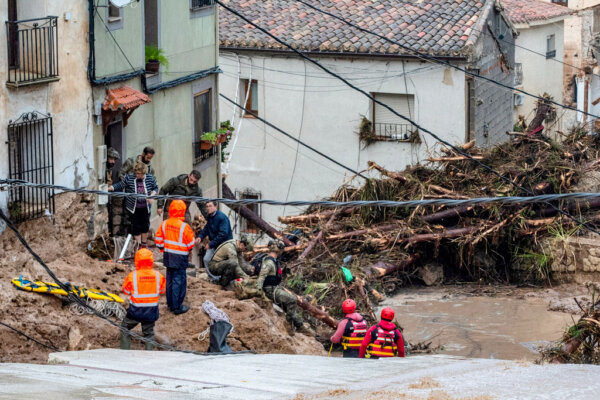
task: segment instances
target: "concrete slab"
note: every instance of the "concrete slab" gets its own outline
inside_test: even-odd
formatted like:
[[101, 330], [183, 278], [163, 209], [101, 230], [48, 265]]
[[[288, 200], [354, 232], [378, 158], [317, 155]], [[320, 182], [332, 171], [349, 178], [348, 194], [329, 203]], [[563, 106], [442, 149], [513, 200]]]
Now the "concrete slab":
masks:
[[0, 399], [116, 399], [263, 399], [296, 398], [339, 398], [360, 399], [364, 398], [453, 399], [464, 398], [495, 399], [551, 399], [560, 398], [597, 399], [600, 392], [600, 366], [566, 365], [536, 365], [526, 362], [480, 359], [469, 359], [446, 356], [421, 356], [402, 359], [366, 360], [290, 355], [257, 355], [201, 356], [171, 352], [122, 351], [113, 348], [87, 351], [55, 353], [50, 355], [50, 365], [18, 364], [0, 364]]

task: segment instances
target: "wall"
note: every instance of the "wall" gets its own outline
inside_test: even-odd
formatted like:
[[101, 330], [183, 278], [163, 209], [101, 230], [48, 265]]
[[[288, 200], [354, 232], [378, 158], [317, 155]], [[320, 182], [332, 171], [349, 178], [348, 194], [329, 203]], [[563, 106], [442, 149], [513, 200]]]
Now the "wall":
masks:
[[[379, 142], [366, 147], [358, 140], [358, 129], [363, 114], [371, 118], [371, 101], [360, 93], [354, 91], [338, 80], [296, 58], [266, 57], [259, 55], [243, 55], [239, 66], [235, 54], [226, 52], [221, 54], [219, 63], [224, 72], [220, 77], [221, 93], [244, 104], [238, 85], [238, 77], [258, 80], [259, 94], [259, 116], [352, 169], [360, 171], [367, 168], [367, 161], [372, 160], [391, 170], [398, 170], [426, 159], [428, 152], [440, 148], [428, 135], [421, 133], [422, 144], [395, 142]], [[265, 199], [284, 200], [288, 199], [315, 200], [326, 197], [351, 177], [351, 173], [303, 147], [253, 118], [239, 118], [240, 114], [228, 101], [220, 100], [220, 120], [235, 120], [237, 143], [235, 136], [227, 150], [232, 151], [231, 162], [226, 169], [228, 173], [227, 183], [233, 191], [251, 189], [260, 191]], [[319, 60], [368, 92], [409, 93], [415, 96], [415, 121], [452, 143], [459, 144], [465, 141], [465, 75], [456, 70], [421, 62], [406, 62], [406, 82], [404, 78], [402, 62], [398, 60], [324, 58]], [[262, 216], [268, 221], [276, 224], [278, 215], [299, 213], [299, 208], [263, 206]], [[357, 178], [352, 182], [359, 185], [363, 179]]]
[[[564, 56], [563, 45], [563, 21], [527, 27], [519, 27], [519, 35], [516, 41], [518, 47], [515, 48], [515, 63], [522, 63], [523, 73], [523, 80], [522, 89], [536, 95], [550, 94], [556, 102], [563, 103], [563, 64], [556, 61], [562, 61]], [[525, 96], [523, 105], [515, 107], [515, 123], [520, 115], [526, 117], [526, 121], [530, 122], [534, 115], [537, 99], [530, 96]], [[546, 54], [547, 48], [546, 40], [548, 36], [555, 34], [555, 44], [556, 54], [554, 58], [547, 59], [542, 55]], [[546, 124], [552, 133], [563, 128], [562, 119]], [[558, 117], [564, 116], [566, 112], [558, 107], [557, 111]], [[540, 53], [535, 55], [532, 51]]]
[[[56, 184], [79, 188], [88, 186], [93, 180], [91, 172], [94, 166], [93, 161], [92, 130], [89, 122], [91, 102], [91, 92], [86, 73], [87, 58], [89, 49], [87, 40], [88, 18], [87, 2], [79, 0], [43, 1], [38, 0], [33, 8], [23, 10], [27, 17], [44, 17], [48, 15], [58, 16], [59, 81], [16, 89], [7, 88], [5, 84], [7, 77], [7, 66], [6, 62], [7, 46], [6, 29], [0, 29], [0, 54], [4, 55], [0, 64], [0, 177], [8, 177], [7, 132], [8, 120], [16, 120], [23, 112], [38, 111], [53, 116], [54, 176]], [[0, 8], [0, 20], [4, 21], [8, 20], [6, 2]], [[6, 206], [6, 194], [0, 191], [0, 206]], [[68, 21], [64, 20], [64, 12], [70, 12], [72, 18]]]

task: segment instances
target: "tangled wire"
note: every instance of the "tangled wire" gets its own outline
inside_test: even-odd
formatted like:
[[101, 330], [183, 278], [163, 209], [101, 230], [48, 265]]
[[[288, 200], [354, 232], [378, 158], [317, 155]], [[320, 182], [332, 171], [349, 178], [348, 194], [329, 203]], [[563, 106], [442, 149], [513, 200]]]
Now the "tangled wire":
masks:
[[90, 308], [86, 308], [82, 305], [73, 301], [69, 306], [69, 311], [75, 315], [93, 314], [93, 309], [100, 313], [104, 316], [108, 318], [114, 316], [116, 319], [121, 320], [126, 316], [126, 310], [119, 303], [93, 299], [88, 297], [84, 299], [86, 303]]

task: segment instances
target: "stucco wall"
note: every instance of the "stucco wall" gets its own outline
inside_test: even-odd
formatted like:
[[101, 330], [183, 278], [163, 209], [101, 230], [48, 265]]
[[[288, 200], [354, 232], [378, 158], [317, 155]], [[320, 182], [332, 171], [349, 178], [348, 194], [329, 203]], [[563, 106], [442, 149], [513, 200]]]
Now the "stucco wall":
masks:
[[[44, 17], [48, 15], [58, 16], [58, 25], [59, 81], [16, 89], [7, 88], [4, 84], [7, 80], [6, 45], [7, 41], [6, 29], [0, 29], [0, 52], [3, 56], [0, 65], [0, 177], [8, 177], [7, 132], [8, 120], [16, 120], [24, 112], [38, 111], [53, 116], [54, 178], [56, 184], [81, 188], [89, 185], [93, 160], [92, 130], [89, 124], [91, 100], [91, 92], [86, 73], [88, 46], [87, 38], [88, 20], [87, 2], [78, 0], [65, 0], [60, 2], [50, 1], [37, 1], [32, 8], [27, 7], [17, 18]], [[0, 20], [4, 21], [8, 20], [6, 1], [0, 8]], [[0, 192], [0, 206], [6, 206], [6, 192]], [[71, 17], [69, 21], [64, 20], [64, 12], [69, 12]]]
[[[221, 93], [243, 104], [237, 78], [258, 80], [258, 115], [345, 165], [358, 171], [366, 169], [368, 160], [372, 160], [391, 170], [400, 170], [410, 164], [418, 163], [426, 158], [428, 150], [433, 151], [438, 147], [430, 137], [421, 133], [422, 144], [395, 142], [379, 142], [366, 147], [358, 139], [358, 129], [363, 114], [371, 118], [371, 101], [322, 71], [295, 58], [252, 56], [241, 56], [241, 67], [232, 53], [221, 53], [219, 65], [225, 72], [219, 77]], [[237, 141], [233, 150], [227, 181], [232, 190], [250, 189], [261, 192], [263, 198], [280, 200], [291, 199], [315, 200], [328, 196], [352, 174], [279, 133], [253, 118], [239, 119], [240, 114], [228, 101], [220, 100], [220, 121], [235, 118]], [[401, 60], [332, 59], [323, 57], [322, 62], [368, 92], [414, 94], [415, 101], [414, 120], [452, 143], [465, 143], [465, 75], [453, 69], [421, 62], [406, 62], [406, 83], [402, 74], [403, 69]], [[291, 207], [262, 206], [262, 215], [268, 221], [276, 224], [278, 215], [298, 213], [298, 208]], [[232, 150], [235, 137], [227, 150]], [[362, 183], [360, 178], [353, 183]]]

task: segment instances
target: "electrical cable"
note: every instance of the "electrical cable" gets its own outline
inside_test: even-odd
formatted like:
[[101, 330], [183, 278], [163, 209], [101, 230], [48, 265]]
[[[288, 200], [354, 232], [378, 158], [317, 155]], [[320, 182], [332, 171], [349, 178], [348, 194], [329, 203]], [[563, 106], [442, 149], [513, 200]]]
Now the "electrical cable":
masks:
[[[223, 4], [222, 0], [214, 0], [223, 8], [254, 27], [265, 34], [269, 36], [282, 45], [288, 48], [302, 58], [310, 62], [331, 75], [336, 77], [352, 88], [383, 107], [402, 119], [410, 123], [422, 131], [428, 134], [441, 143], [451, 148], [456, 152], [464, 156], [479, 166], [515, 187], [531, 196], [534, 193], [514, 182], [509, 178], [504, 176], [494, 169], [480, 161], [475, 159], [463, 150], [441, 138], [437, 135], [409, 118], [400, 114], [386, 104], [378, 100], [373, 96], [349, 82], [344, 78], [326, 68], [317, 61], [298, 50], [286, 42], [280, 39], [264, 28], [228, 6]], [[563, 215], [600, 236], [600, 232], [582, 221], [550, 203], [546, 203], [550, 206]], [[305, 3], [301, 0], [295, 0], [303, 3]], [[443, 61], [437, 60], [443, 63]]]
[[[574, 111], [596, 118], [600, 118], [600, 116], [551, 100], [528, 92], [522, 89], [515, 88], [495, 80], [476, 73], [443, 60], [429, 55], [414, 49], [395, 40], [390, 39], [385, 36], [361, 27], [346, 19], [330, 12], [319, 8], [303, 0], [294, 0], [301, 3], [314, 10], [338, 20], [360, 31], [377, 37], [388, 42], [396, 45], [415, 54], [418, 58], [450, 67], [473, 77], [484, 80], [488, 82], [504, 88], [511, 91], [515, 91], [540, 100], [545, 101], [560, 107]], [[232, 12], [230, 7], [224, 5], [220, 0], [215, 1], [229, 11]], [[265, 33], [273, 38], [277, 38], [265, 29]], [[301, 53], [292, 47], [288, 47], [296, 53]], [[258, 28], [256, 24], [248, 20], [252, 24]], [[284, 42], [279, 43], [286, 45]]]
[[15, 225], [8, 218], [0, 207], [0, 217], [13, 232], [17, 238], [26, 249], [33, 257], [44, 269], [59, 287], [67, 292], [70, 300], [80, 305], [91, 314], [102, 319], [118, 329], [124, 334], [128, 335], [142, 341], [167, 350], [200, 355], [209, 355], [213, 356], [218, 355], [238, 354], [247, 353], [255, 353], [251, 350], [245, 351], [239, 351], [228, 353], [217, 353], [199, 352], [181, 349], [146, 338], [132, 331], [126, 329], [113, 321], [92, 307], [85, 301], [72, 293], [68, 287], [62, 282], [41, 258], [29, 245], [25, 238], [21, 234]]
[[10, 329], [30, 340], [41, 346], [49, 349], [56, 352], [61, 352], [61, 350], [52, 345], [48, 345], [39, 341], [23, 332], [22, 331], [7, 324], [3, 322], [0, 322], [0, 325], [2, 325]]
[[137, 72], [137, 71], [133, 66], [129, 59], [121, 47], [109, 28], [104, 20], [98, 11], [98, 9], [96, 5], [95, 7], [95, 12], [102, 22], [110, 36], [126, 60], [130, 67], [131, 67], [132, 71]]

